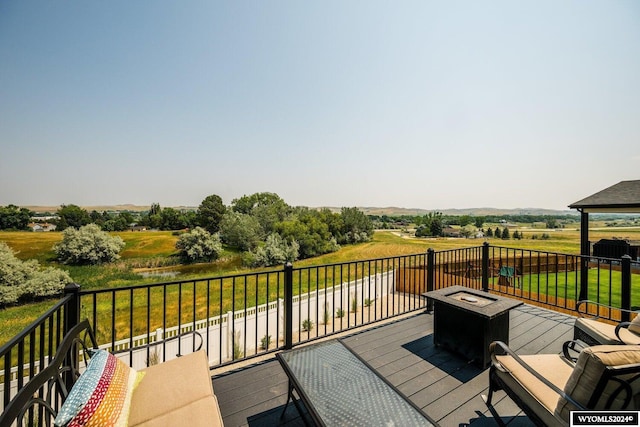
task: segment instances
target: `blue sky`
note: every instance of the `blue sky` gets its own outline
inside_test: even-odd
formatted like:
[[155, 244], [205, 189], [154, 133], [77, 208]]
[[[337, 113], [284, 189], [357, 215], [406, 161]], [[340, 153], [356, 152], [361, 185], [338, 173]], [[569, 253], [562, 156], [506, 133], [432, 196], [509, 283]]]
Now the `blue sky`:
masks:
[[275, 192], [291, 205], [322, 206], [392, 206], [429, 209], [485, 207], [565, 209], [567, 205], [622, 180], [640, 178], [640, 1], [319, 1], [60, 1], [7, 0], [0, 3], [0, 205], [119, 204], [197, 206], [207, 195], [218, 194], [227, 205], [234, 198], [262, 191]]

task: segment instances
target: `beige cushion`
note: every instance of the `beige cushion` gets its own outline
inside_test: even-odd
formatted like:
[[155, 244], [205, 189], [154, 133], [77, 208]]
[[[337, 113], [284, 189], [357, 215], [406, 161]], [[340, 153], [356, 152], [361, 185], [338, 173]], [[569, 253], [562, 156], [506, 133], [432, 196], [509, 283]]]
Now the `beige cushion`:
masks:
[[[602, 344], [618, 344], [620, 343], [615, 334], [615, 327], [617, 326], [591, 319], [583, 318], [578, 318], [575, 323], [575, 327], [580, 329]], [[626, 344], [640, 344], [640, 336], [630, 331], [631, 326], [629, 329], [621, 328], [619, 332], [621, 337]], [[638, 320], [637, 326], [640, 327], [640, 320]], [[636, 316], [634, 320], [640, 318], [640, 316]]]
[[640, 339], [640, 315], [636, 315], [632, 321], [631, 321], [629, 327], [628, 325], [628, 330], [634, 334], [639, 336], [639, 341]]
[[[596, 386], [603, 374], [606, 366], [619, 366], [640, 363], [640, 345], [601, 345], [586, 348], [580, 353], [574, 369], [564, 388], [565, 393], [570, 396], [577, 402], [584, 406], [588, 404]], [[609, 381], [596, 405], [592, 409], [605, 409], [605, 405], [612, 392], [619, 384], [613, 381]], [[577, 409], [564, 399], [560, 397], [555, 414], [568, 421], [570, 411]], [[625, 409], [622, 404], [625, 396], [622, 392], [614, 400], [610, 409]], [[640, 381], [635, 381], [632, 385], [633, 398], [630, 405], [635, 406], [634, 401], [640, 393]], [[627, 378], [638, 374], [637, 373], [628, 375]], [[639, 409], [634, 407], [626, 409]]]
[[154, 418], [135, 425], [141, 427], [157, 427], [178, 426], [215, 427], [223, 425], [217, 405], [217, 401], [215, 395], [192, 402], [187, 405], [165, 413]]
[[129, 418], [129, 426], [165, 426], [169, 425], [210, 426], [222, 426], [222, 420], [216, 399], [213, 393], [213, 387], [206, 354], [203, 350], [143, 369], [144, 377], [133, 394]]
[[[558, 394], [531, 374], [511, 356], [496, 356], [501, 365], [510, 372], [504, 373], [497, 369], [497, 374], [524, 402], [534, 412], [548, 425], [557, 425], [558, 421], [554, 415], [554, 410], [557, 405]], [[560, 389], [563, 389], [573, 370], [573, 365], [562, 356], [555, 354], [540, 354], [519, 356], [531, 368]]]

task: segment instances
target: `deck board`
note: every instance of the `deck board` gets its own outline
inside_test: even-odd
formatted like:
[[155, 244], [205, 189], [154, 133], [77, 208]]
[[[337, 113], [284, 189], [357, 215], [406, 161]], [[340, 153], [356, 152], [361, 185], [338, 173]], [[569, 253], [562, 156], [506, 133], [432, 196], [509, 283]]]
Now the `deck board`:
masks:
[[[343, 339], [353, 350], [407, 397], [443, 426], [471, 425], [475, 427], [494, 426], [495, 422], [480, 397], [488, 391], [488, 369], [482, 370], [458, 356], [435, 346], [433, 342], [433, 315], [423, 312], [411, 317], [356, 333]], [[287, 399], [287, 377], [277, 361], [273, 358], [256, 365], [218, 375], [213, 378], [213, 384], [219, 403], [225, 426], [304, 426], [303, 420], [293, 404], [288, 406], [284, 418], [280, 418]], [[572, 338], [574, 317], [526, 304], [510, 311], [509, 346], [520, 354], [543, 353], [560, 353], [563, 342]], [[502, 391], [494, 394], [494, 406], [510, 427], [531, 426], [531, 422]]]

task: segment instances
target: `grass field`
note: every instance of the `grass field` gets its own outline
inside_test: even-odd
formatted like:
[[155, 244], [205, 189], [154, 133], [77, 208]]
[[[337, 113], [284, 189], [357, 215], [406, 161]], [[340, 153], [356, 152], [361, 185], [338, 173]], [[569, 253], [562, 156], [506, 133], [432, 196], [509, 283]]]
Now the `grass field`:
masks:
[[[127, 285], [157, 282], [167, 280], [161, 278], [143, 277], [140, 272], [143, 268], [156, 268], [175, 269], [181, 271], [180, 280], [224, 274], [249, 272], [242, 267], [238, 252], [226, 250], [220, 260], [212, 263], [187, 266], [179, 266], [174, 245], [178, 237], [171, 232], [127, 232], [117, 233], [127, 243], [121, 254], [121, 260], [110, 265], [73, 267], [57, 265], [52, 247], [61, 239], [61, 233], [0, 232], [0, 241], [5, 241], [16, 253], [19, 259], [36, 259], [43, 265], [50, 265], [67, 270], [73, 279], [85, 289], [115, 288]], [[431, 248], [437, 251], [477, 246], [483, 243], [484, 239], [444, 238], [416, 238], [399, 231], [378, 231], [371, 242], [346, 246], [336, 252], [311, 259], [295, 262], [296, 267], [301, 267], [422, 253]], [[572, 228], [553, 230], [527, 229], [523, 227], [518, 230], [526, 237], [521, 240], [488, 239], [491, 245], [572, 254], [580, 253], [579, 230]], [[51, 306], [55, 301], [46, 301], [0, 310], [0, 324], [4, 325], [0, 332], [0, 343], [4, 343]], [[640, 228], [609, 228], [596, 226], [590, 232], [591, 240], [616, 237], [640, 240]], [[539, 292], [549, 292], [547, 284], [536, 282], [535, 287]], [[99, 311], [107, 310], [111, 302], [104, 300], [99, 303]], [[549, 239], [540, 239], [543, 233], [548, 234]], [[266, 295], [259, 295], [259, 300], [266, 299]], [[228, 309], [230, 302], [225, 302], [224, 309]], [[565, 296], [573, 299], [573, 294]], [[494, 230], [499, 224], [491, 226]], [[533, 234], [539, 238], [532, 239]], [[571, 289], [575, 284], [569, 284]], [[613, 302], [618, 297], [614, 295]]]

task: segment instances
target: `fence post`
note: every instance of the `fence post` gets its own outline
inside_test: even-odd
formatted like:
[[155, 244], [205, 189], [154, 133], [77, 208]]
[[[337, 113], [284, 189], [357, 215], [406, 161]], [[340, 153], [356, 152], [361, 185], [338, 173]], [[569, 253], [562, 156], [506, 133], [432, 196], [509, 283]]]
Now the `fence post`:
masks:
[[285, 349], [291, 349], [293, 346], [293, 266], [291, 262], [287, 262], [284, 267], [284, 301], [285, 305], [284, 310], [285, 345]]
[[[426, 291], [429, 292], [434, 290], [435, 275], [435, 271], [434, 267], [435, 263], [435, 252], [431, 247], [427, 251], [427, 260], [426, 283]], [[433, 310], [433, 301], [431, 298], [427, 298], [427, 307], [426, 309], [430, 314]]]
[[485, 241], [482, 247], [482, 290], [488, 293], [489, 289], [489, 243]]
[[[625, 310], [631, 310], [631, 257], [628, 255], [623, 255], [621, 261], [622, 262], [621, 269], [622, 276], [621, 285], [621, 308]], [[630, 321], [630, 313], [627, 311], [623, 311], [621, 314], [621, 321]]]

